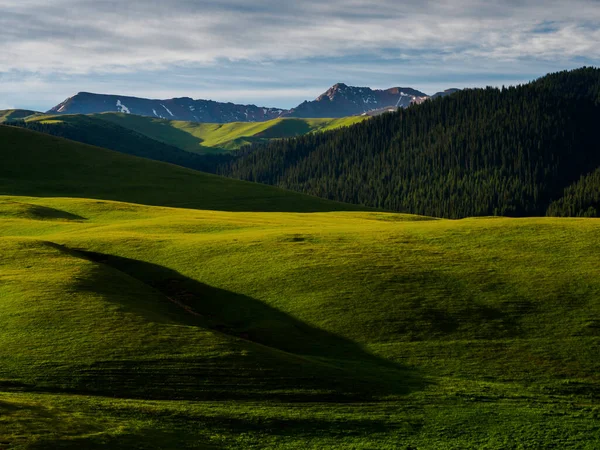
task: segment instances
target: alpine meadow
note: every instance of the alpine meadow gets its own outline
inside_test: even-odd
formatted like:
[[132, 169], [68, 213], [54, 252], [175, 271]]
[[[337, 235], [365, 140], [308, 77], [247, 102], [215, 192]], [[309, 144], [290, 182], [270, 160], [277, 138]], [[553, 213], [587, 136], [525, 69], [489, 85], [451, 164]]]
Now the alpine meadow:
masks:
[[91, 449], [366, 449], [433, 450], [599, 449], [600, 445], [600, 65], [600, 8], [595, 0], [485, 3], [481, 0], [280, 2], [145, 1], [114, 2], [7, 0], [0, 5], [0, 279], [0, 450]]

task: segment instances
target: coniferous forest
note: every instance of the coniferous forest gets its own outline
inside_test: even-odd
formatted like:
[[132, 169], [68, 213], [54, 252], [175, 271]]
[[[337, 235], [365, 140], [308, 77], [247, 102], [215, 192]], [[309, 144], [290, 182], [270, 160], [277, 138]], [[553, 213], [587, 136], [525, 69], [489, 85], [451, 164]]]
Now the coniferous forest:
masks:
[[374, 118], [361, 124], [327, 133], [309, 135], [244, 148], [233, 155], [230, 160], [219, 164], [216, 171], [223, 175], [274, 185], [330, 199], [397, 211], [450, 218], [496, 215], [515, 216], [600, 216], [600, 69], [583, 68], [552, 74], [525, 85], [500, 89], [493, 88], [468, 90]]

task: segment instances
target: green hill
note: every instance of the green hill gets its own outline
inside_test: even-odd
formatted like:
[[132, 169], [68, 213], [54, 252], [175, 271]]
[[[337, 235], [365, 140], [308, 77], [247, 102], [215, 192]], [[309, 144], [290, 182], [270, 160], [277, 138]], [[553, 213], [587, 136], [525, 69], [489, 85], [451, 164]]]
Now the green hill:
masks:
[[153, 205], [165, 205], [199, 209], [212, 209], [238, 211], [317, 211], [344, 210], [356, 208], [350, 205], [345, 205], [258, 184], [237, 181], [146, 159], [138, 158], [14, 127], [0, 126], [0, 155], [4, 163], [0, 166], [0, 194], [54, 197], [79, 197], [118, 200]]
[[128, 128], [89, 115], [69, 115], [56, 117], [46, 116], [37, 116], [27, 120], [12, 121], [10, 125], [19, 127], [75, 141], [108, 149], [127, 154], [169, 163], [197, 170], [214, 172], [215, 168], [215, 163], [219, 163], [222, 158], [217, 156], [204, 157], [155, 140]]
[[[77, 127], [81, 130], [87, 132], [87, 128], [91, 126], [100, 127], [102, 123], [108, 122], [135, 132], [160, 142], [194, 153], [208, 154], [237, 149], [247, 144], [266, 142], [270, 140], [292, 137], [310, 133], [329, 130], [351, 125], [363, 121], [365, 117], [352, 117], [341, 119], [278, 119], [265, 122], [253, 123], [239, 123], [217, 124], [173, 121], [133, 115], [114, 113], [91, 115], [84, 121], [81, 116], [42, 116], [33, 118], [27, 122], [36, 122], [48, 125], [55, 125], [66, 123]], [[104, 122], [93, 122], [92, 119], [100, 119]]]
[[10, 122], [16, 120], [21, 120], [40, 114], [34, 111], [28, 110], [15, 109], [13, 110], [0, 110], [0, 123]]
[[0, 361], [0, 445], [22, 448], [462, 448], [596, 448], [600, 443], [598, 423], [600, 281], [597, 276], [597, 254], [600, 249], [600, 223], [594, 219], [474, 219], [455, 221], [373, 212], [299, 214], [204, 211], [155, 207], [96, 200], [4, 196], [0, 201]]

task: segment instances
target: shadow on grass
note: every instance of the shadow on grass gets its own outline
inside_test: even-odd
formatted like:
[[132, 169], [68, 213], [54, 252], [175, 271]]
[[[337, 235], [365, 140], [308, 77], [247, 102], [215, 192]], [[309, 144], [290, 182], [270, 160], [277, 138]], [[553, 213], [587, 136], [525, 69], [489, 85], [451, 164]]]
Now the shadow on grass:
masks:
[[[55, 246], [61, 250], [117, 270], [163, 294], [169, 314], [168, 320], [187, 326], [199, 327], [229, 336], [237, 346], [250, 349], [251, 358], [243, 358], [236, 354], [221, 358], [218, 365], [208, 367], [206, 361], [188, 361], [177, 379], [179, 363], [175, 357], [171, 360], [164, 359], [154, 363], [165, 367], [154, 370], [142, 381], [145, 386], [150, 381], [161, 387], [164, 397], [174, 398], [181, 394], [185, 398], [264, 398], [269, 390], [272, 397], [296, 401], [349, 401], [391, 395], [402, 395], [424, 387], [424, 379], [414, 371], [369, 353], [356, 343], [305, 323], [256, 299], [203, 284], [168, 268], [136, 260]], [[104, 368], [115, 374], [119, 369], [113, 361], [90, 369], [90, 374], [102, 375]], [[125, 392], [139, 391], [139, 379], [132, 379], [122, 386]], [[126, 370], [143, 374], [145, 370], [137, 360]], [[220, 380], [221, 386], [212, 389], [207, 380]], [[154, 312], [148, 312], [147, 320], [155, 322], [159, 320]], [[197, 385], [200, 377], [204, 377], [202, 390]], [[118, 366], [123, 368], [126, 362], [118, 361]], [[120, 305], [127, 310], [132, 305]], [[135, 309], [136, 315], [145, 313]], [[170, 365], [173, 369], [165, 372]]]
[[0, 200], [0, 217], [5, 216], [19, 218], [38, 220], [78, 221], [79, 222], [87, 220], [86, 218], [61, 210], [50, 207], [9, 200]]

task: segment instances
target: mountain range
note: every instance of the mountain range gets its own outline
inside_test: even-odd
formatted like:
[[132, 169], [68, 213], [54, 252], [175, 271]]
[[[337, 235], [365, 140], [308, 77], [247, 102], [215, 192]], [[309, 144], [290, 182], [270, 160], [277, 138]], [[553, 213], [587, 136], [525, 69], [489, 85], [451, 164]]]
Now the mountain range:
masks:
[[399, 108], [405, 108], [414, 103], [421, 103], [429, 98], [447, 95], [459, 90], [452, 89], [430, 96], [413, 88], [394, 87], [383, 91], [366, 87], [354, 87], [341, 83], [337, 83], [313, 101], [306, 101], [289, 110], [251, 105], [242, 105], [231, 103], [222, 103], [210, 100], [196, 100], [186, 97], [161, 100], [115, 95], [98, 94], [81, 92], [65, 100], [48, 111], [51, 114], [85, 114], [115, 112], [182, 121], [209, 123], [253, 122], [261, 122], [279, 118], [339, 118], [358, 115], [375, 115]]
[[80, 92], [51, 109], [48, 113], [57, 114], [85, 114], [109, 112], [116, 112], [174, 120], [212, 123], [247, 122], [255, 122], [271, 120], [279, 117], [286, 111], [276, 108], [264, 108], [251, 105], [239, 105], [231, 103], [221, 103], [209, 100], [194, 100], [188, 97], [176, 98], [164, 100], [157, 100], [125, 96], [99, 94]]

